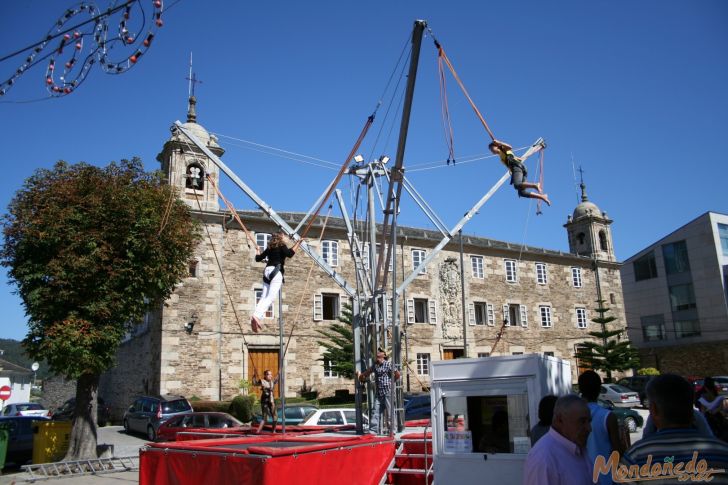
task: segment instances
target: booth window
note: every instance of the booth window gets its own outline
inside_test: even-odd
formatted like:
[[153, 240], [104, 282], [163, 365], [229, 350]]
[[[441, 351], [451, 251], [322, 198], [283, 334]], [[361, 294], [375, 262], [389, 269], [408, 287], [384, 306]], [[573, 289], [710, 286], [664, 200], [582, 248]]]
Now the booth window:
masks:
[[[528, 395], [525, 391], [499, 395], [487, 395], [447, 396], [443, 398], [444, 420], [446, 430], [452, 433], [446, 433], [445, 453], [527, 453], [530, 447], [528, 405]], [[457, 444], [453, 446], [454, 439], [458, 440]]]

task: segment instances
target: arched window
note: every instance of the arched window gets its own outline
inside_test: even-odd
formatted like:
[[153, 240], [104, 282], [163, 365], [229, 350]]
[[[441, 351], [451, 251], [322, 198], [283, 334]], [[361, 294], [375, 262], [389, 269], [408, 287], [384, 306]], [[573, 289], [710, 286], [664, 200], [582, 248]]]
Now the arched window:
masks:
[[607, 237], [605, 232], [604, 230], [600, 230], [599, 232], [599, 236], [600, 248], [602, 251], [608, 251]]
[[193, 162], [187, 166], [186, 173], [185, 187], [190, 189], [199, 190], [204, 190], [204, 184], [205, 172], [203, 167], [197, 162]]
[[585, 233], [581, 232], [582, 233], [578, 233], [576, 237], [579, 245], [584, 245], [585, 243]]

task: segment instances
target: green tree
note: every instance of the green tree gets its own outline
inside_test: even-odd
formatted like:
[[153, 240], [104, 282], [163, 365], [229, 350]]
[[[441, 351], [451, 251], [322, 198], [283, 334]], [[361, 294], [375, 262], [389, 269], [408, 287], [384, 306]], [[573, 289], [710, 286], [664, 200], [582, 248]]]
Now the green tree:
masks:
[[354, 360], [353, 332], [351, 327], [352, 317], [352, 308], [350, 304], [346, 303], [342, 307], [341, 313], [338, 319], [341, 323], [335, 323], [325, 329], [316, 329], [317, 332], [327, 339], [318, 341], [319, 345], [323, 346], [325, 350], [320, 360], [327, 360], [331, 362], [333, 366], [333, 370], [345, 378], [353, 379], [355, 375]]
[[96, 456], [97, 392], [100, 373], [114, 365], [116, 351], [123, 338], [140, 322], [148, 309], [159, 304], [170, 295], [175, 285], [188, 271], [188, 262], [199, 237], [197, 228], [185, 204], [177, 199], [174, 189], [165, 183], [160, 174], [144, 173], [140, 159], [135, 158], [101, 168], [82, 163], [72, 165], [60, 161], [51, 169], [38, 169], [15, 194], [3, 219], [4, 244], [0, 253], [1, 263], [8, 268], [11, 282], [16, 285], [28, 318], [29, 331], [23, 343], [29, 355], [37, 359], [45, 359], [53, 373], [77, 380], [75, 416], [67, 459], [79, 459]]
[[600, 325], [601, 330], [589, 332], [590, 335], [596, 338], [597, 342], [591, 341], [580, 344], [576, 355], [580, 362], [581, 366], [606, 372], [608, 382], [612, 382], [612, 371], [624, 371], [638, 367], [640, 364], [638, 352], [628, 340], [620, 340], [626, 329], [622, 328], [611, 330], [607, 330], [607, 324], [615, 321], [616, 317], [606, 314], [611, 310], [604, 306], [604, 300], [597, 300], [598, 308], [594, 309], [599, 315], [590, 321]]

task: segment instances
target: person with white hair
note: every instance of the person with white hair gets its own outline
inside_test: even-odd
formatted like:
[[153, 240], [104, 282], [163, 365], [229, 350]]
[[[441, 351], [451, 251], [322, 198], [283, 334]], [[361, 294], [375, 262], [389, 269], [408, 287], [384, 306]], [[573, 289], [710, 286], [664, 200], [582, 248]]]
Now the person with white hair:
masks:
[[555, 403], [553, 418], [550, 430], [541, 438], [536, 443], [529, 453], [525, 462], [523, 485], [584, 485], [592, 483], [593, 466], [586, 449], [587, 440], [591, 430], [591, 413], [585, 400], [574, 394], [569, 394], [559, 398]]

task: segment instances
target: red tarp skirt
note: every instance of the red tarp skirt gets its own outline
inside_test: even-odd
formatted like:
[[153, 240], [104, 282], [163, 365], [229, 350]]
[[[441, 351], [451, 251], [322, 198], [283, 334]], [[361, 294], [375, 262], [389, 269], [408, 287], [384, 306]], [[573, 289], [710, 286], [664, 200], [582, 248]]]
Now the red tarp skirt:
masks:
[[395, 442], [389, 438], [370, 436], [334, 436], [318, 437], [298, 435], [288, 436], [258, 435], [238, 438], [212, 439], [151, 444], [140, 451], [139, 485], [154, 485], [175, 484], [184, 485], [253, 483], [257, 485], [337, 485], [377, 485], [395, 453]]

